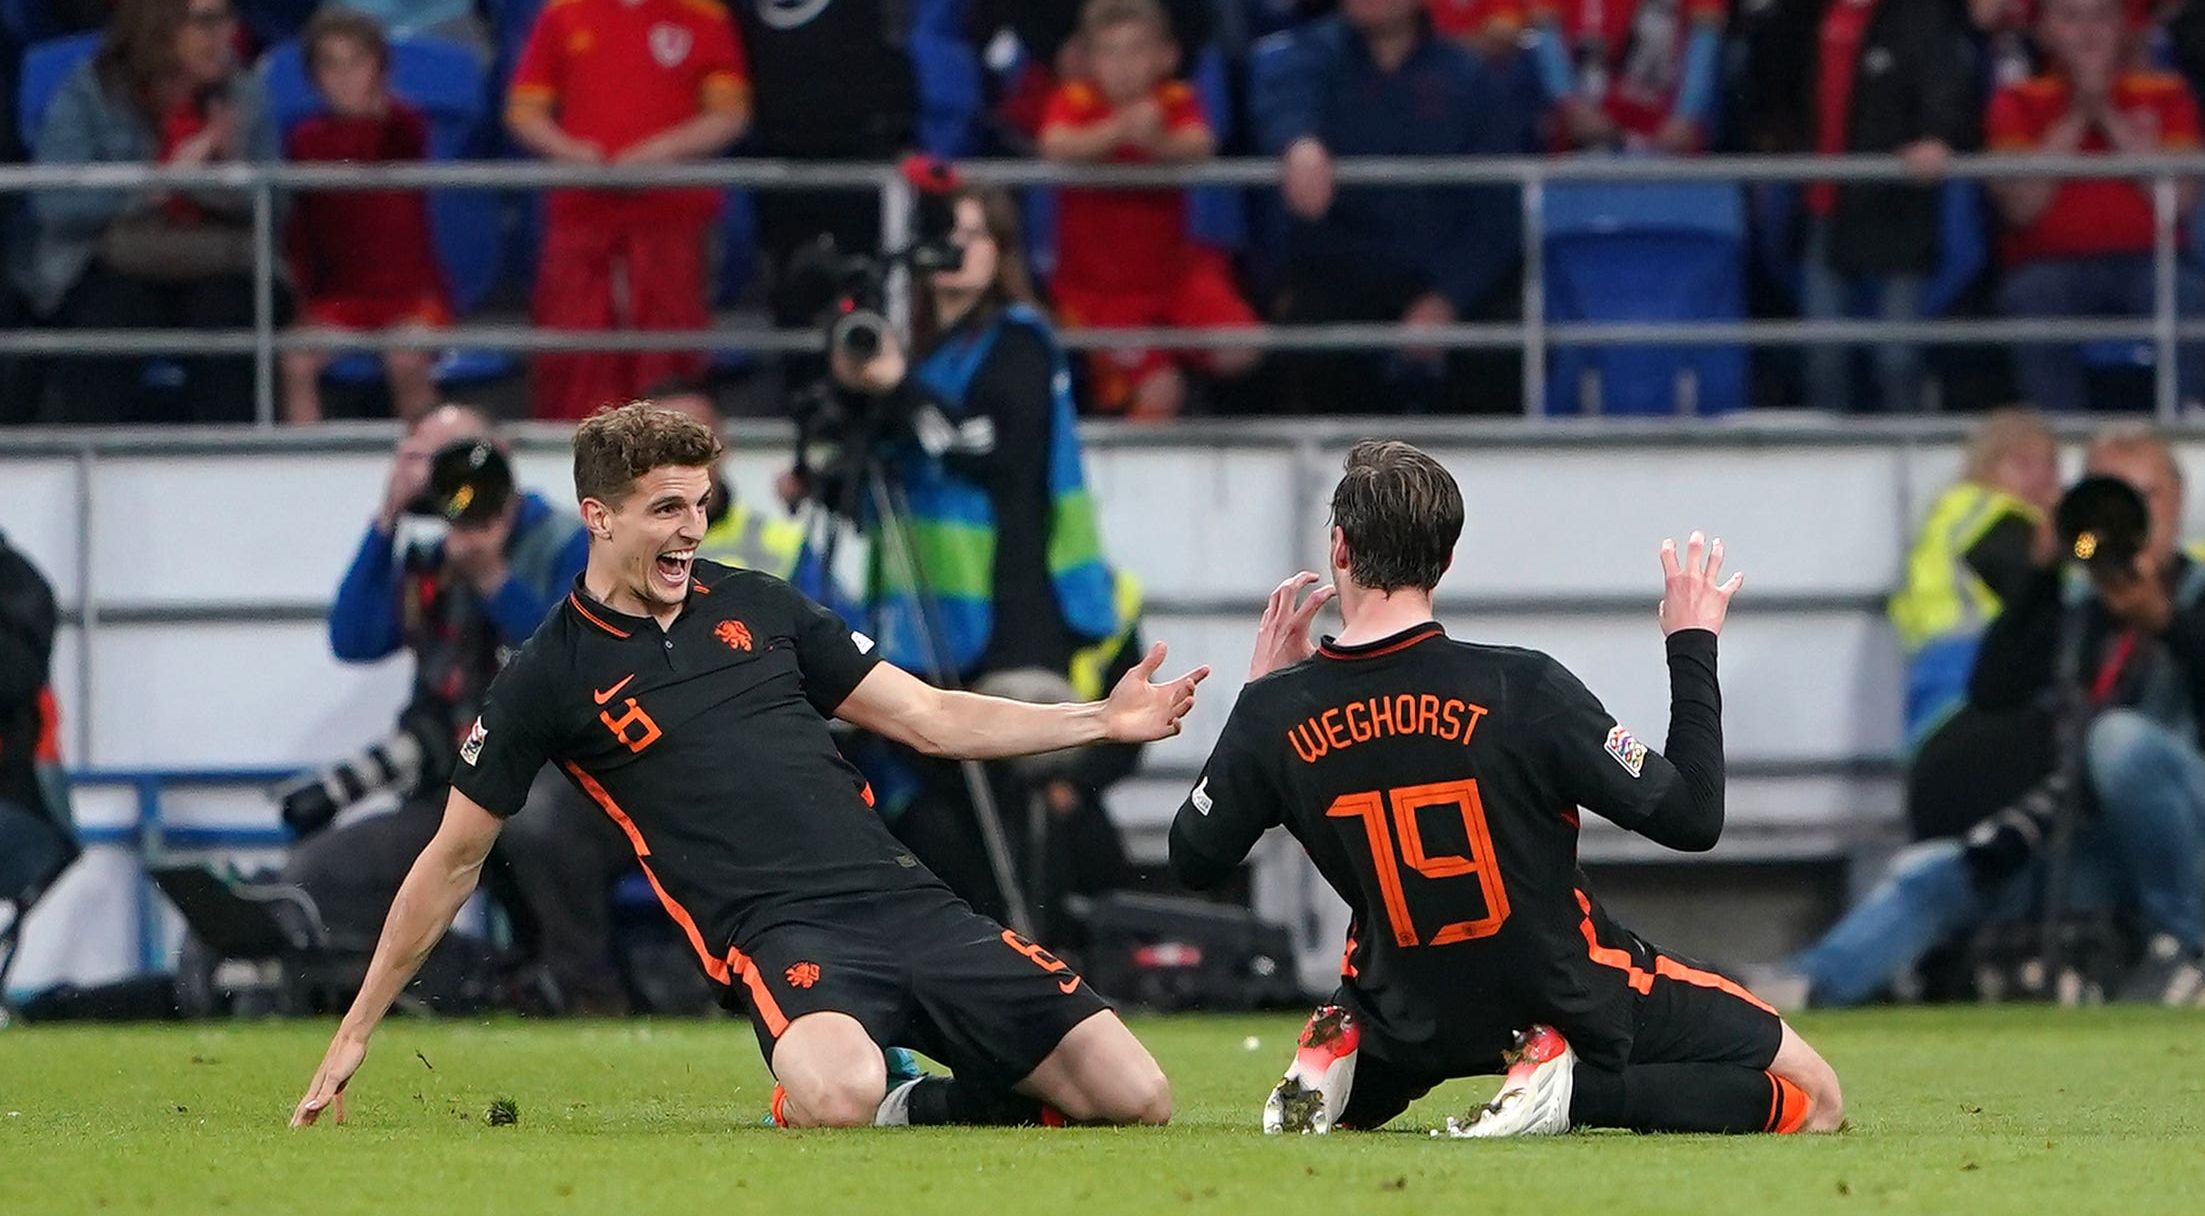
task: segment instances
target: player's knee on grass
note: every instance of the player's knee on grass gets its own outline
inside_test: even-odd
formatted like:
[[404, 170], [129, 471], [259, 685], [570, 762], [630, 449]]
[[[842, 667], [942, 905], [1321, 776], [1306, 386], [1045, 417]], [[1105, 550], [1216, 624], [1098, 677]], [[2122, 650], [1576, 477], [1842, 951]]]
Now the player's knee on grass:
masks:
[[883, 1054], [854, 1019], [842, 1014], [816, 1013], [797, 1019], [776, 1043], [772, 1061], [774, 1074], [787, 1094], [782, 1110], [793, 1127], [858, 1127], [872, 1124], [886, 1092], [886, 1069]]
[[1073, 1123], [1141, 1124], [1162, 1125], [1173, 1115], [1170, 1083], [1149, 1052], [1115, 1015], [1096, 1013], [1074, 1029], [1019, 1087], [1020, 1091], [1049, 1104]]
[[1090, 1082], [1067, 1094], [1056, 1105], [1069, 1121], [1079, 1123], [1162, 1125], [1168, 1123], [1173, 1112], [1169, 1081], [1152, 1061], [1148, 1061], [1146, 1067], [1116, 1078]]

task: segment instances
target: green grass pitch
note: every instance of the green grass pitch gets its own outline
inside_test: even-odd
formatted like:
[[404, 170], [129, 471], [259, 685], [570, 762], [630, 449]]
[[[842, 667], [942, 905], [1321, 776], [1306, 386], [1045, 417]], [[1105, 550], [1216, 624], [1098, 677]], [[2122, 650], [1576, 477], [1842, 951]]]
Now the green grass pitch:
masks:
[[[1580, 1212], [2160, 1213], [2205, 1211], [2205, 1017], [2140, 1008], [2073, 1012], [2011, 1007], [1872, 1011], [1807, 1018], [1800, 1025], [1846, 1080], [1851, 1127], [1837, 1137], [1741, 1139], [1585, 1134], [1554, 1140], [1476, 1143], [1429, 1139], [1443, 1115], [1488, 1095], [1491, 1082], [1454, 1082], [1384, 1133], [1266, 1140], [1253, 1127], [1299, 1021], [1288, 1016], [1141, 1018], [1134, 1024], [1174, 1079], [1179, 1116], [1169, 1129], [791, 1132], [756, 1127], [769, 1087], [748, 1028], [738, 1022], [457, 1023], [402, 1019], [386, 1023], [352, 1092], [349, 1125], [290, 1132], [284, 1121], [322, 1052], [328, 1023], [12, 1029], [0, 1034], [0, 1213], [784, 1213], [1137, 1213], [1450, 1212], [1534, 1216]], [[485, 1113], [500, 1098], [518, 1105], [517, 1125], [490, 1126]]]

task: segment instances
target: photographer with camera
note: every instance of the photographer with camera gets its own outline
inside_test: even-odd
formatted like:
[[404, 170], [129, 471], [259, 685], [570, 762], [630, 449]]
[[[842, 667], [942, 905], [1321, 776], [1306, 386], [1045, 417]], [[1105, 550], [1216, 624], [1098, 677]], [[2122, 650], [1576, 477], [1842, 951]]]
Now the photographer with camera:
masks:
[[[805, 440], [798, 472], [807, 493], [867, 527], [873, 538], [866, 598], [868, 629], [890, 662], [940, 683], [979, 688], [1005, 676], [1087, 685], [1123, 651], [1138, 613], [1139, 588], [1105, 566], [1084, 475], [1065, 356], [1034, 300], [1013, 204], [1005, 194], [960, 187], [938, 168], [906, 166], [920, 190], [917, 245], [882, 262], [843, 271], [859, 288], [836, 309], [828, 338], [832, 390], [797, 404]], [[980, 846], [989, 831], [972, 782], [941, 765], [902, 756], [865, 762], [896, 833], [977, 907], [1005, 908], [1005, 856], [984, 862]], [[1092, 875], [1049, 881], [1061, 843], [1111, 834], [1092, 782], [1053, 774], [1043, 782], [1005, 768], [987, 775], [1003, 826], [1025, 839], [1003, 839], [1033, 888], [1094, 886]], [[914, 270], [916, 351], [912, 357], [878, 312], [884, 265], [897, 261]], [[1098, 757], [1077, 767], [1107, 779], [1121, 774], [1129, 757]], [[824, 440], [839, 453], [823, 472], [810, 466]], [[1047, 815], [1022, 814], [1036, 791], [1049, 803]]]
[[[2198, 710], [2205, 705], [2205, 566], [2180, 551], [2184, 479], [2167, 440], [2147, 428], [2122, 426], [2101, 433], [2089, 448], [2086, 479], [2068, 492], [2055, 512], [2057, 541], [2039, 547], [2036, 573], [1986, 632], [1970, 685], [1970, 704], [1996, 712], [2041, 703], [2060, 721], [2073, 745], [2050, 777], [1959, 840], [1930, 841], [1903, 852], [1877, 890], [1791, 965], [1815, 1005], [1853, 1004], [1873, 995], [1939, 943], [1985, 923], [2045, 913], [2112, 907], [2132, 918], [2144, 946], [2117, 993], [2121, 1000], [2191, 1006], [2205, 996], [2205, 757]], [[2047, 881], [2046, 871], [2064, 872], [2066, 881]]]
[[[887, 481], [900, 489], [920, 586], [876, 545], [869, 597], [878, 642], [889, 660], [912, 671], [937, 672], [967, 684], [988, 672], [1027, 668], [1065, 672], [1079, 647], [1113, 636], [1120, 624], [1085, 482], [1065, 356], [1035, 301], [1011, 198], [1000, 192], [956, 187], [945, 199], [947, 257], [920, 261], [913, 360], [891, 329], [873, 325], [857, 343], [836, 335], [830, 354], [830, 375], [842, 391], [846, 448], [878, 456]], [[828, 492], [851, 471], [846, 467], [813, 488]], [[932, 617], [934, 646], [921, 616]]]
[[[308, 890], [333, 928], [358, 931], [371, 941], [415, 856], [437, 829], [454, 754], [493, 678], [567, 592], [586, 560], [587, 538], [579, 520], [514, 482], [509, 460], [488, 416], [474, 407], [447, 404], [427, 414], [401, 439], [380, 506], [338, 590], [329, 621], [332, 650], [346, 663], [376, 662], [404, 648], [415, 660], [413, 691], [393, 733], [354, 759], [302, 777], [279, 792], [284, 819], [303, 840], [285, 868], [285, 877]], [[609, 902], [574, 897], [593, 886], [606, 889], [627, 867], [628, 852], [616, 829], [558, 779], [540, 780], [527, 808], [500, 842], [494, 888], [524, 934], [533, 932], [536, 957], [557, 989], [553, 1004], [589, 1012], [621, 1012], [627, 1001], [611, 966]], [[369, 795], [388, 790], [401, 798], [396, 810], [323, 831], [336, 814]], [[401, 540], [402, 521], [413, 516], [449, 525], [440, 539]]]

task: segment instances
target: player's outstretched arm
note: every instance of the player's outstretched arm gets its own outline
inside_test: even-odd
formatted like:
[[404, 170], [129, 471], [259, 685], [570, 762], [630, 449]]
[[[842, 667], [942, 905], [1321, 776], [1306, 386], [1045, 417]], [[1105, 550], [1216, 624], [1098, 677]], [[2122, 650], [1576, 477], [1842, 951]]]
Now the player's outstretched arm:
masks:
[[1663, 845], [1686, 851], [1707, 851], [1719, 841], [1725, 821], [1725, 769], [1716, 637], [1726, 622], [1729, 603], [1744, 582], [1742, 573], [1720, 583], [1724, 549], [1719, 537], [1711, 542], [1696, 530], [1687, 539], [1681, 562], [1674, 540], [1664, 542], [1661, 551], [1665, 590], [1658, 614], [1665, 637], [1671, 680], [1670, 730], [1661, 756], [1676, 772], [1670, 791], [1635, 830]]
[[1177, 735], [1194, 701], [1195, 687], [1211, 672], [1207, 665], [1164, 683], [1151, 682], [1166, 656], [1166, 646], [1157, 642], [1140, 664], [1127, 672], [1105, 701], [1077, 704], [1038, 705], [996, 697], [938, 689], [885, 662], [874, 667], [834, 712], [841, 719], [935, 757], [984, 760], [1022, 756], [1100, 742], [1143, 743]]
[[362, 1062], [374, 1029], [444, 933], [475, 887], [481, 867], [502, 827], [502, 821], [455, 788], [450, 794], [439, 830], [415, 861], [396, 896], [359, 993], [339, 1027], [312, 1082], [290, 1117], [293, 1128], [313, 1125], [325, 1109], [332, 1109], [337, 1123], [345, 1121], [343, 1090]]

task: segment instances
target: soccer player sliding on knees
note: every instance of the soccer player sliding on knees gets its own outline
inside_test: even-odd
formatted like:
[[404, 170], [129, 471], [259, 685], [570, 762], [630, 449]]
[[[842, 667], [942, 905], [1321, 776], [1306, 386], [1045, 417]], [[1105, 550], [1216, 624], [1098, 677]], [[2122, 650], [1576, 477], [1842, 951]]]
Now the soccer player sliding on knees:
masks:
[[[1711, 849], [1722, 831], [1724, 774], [1715, 642], [1741, 576], [1720, 583], [1722, 543], [1663, 544], [1664, 593], [1659, 611], [1671, 680], [1671, 727], [1664, 752], [1647, 749], [1562, 665], [1538, 651], [1450, 640], [1432, 615], [1431, 592], [1450, 565], [1464, 519], [1463, 499], [1446, 469], [1409, 444], [1368, 441], [1352, 450], [1332, 500], [1331, 585], [1302, 596], [1318, 576], [1304, 572], [1278, 587], [1262, 618], [1249, 682], [1170, 833], [1172, 870], [1197, 889], [1223, 881], [1267, 828], [1284, 824], [1353, 912], [1339, 991], [1309, 1019], [1293, 1062], [1264, 1109], [1266, 1132], [1379, 1128], [1446, 1079], [1506, 1073], [1497, 1097], [1447, 1122], [1452, 1135], [1477, 1138], [1564, 1133], [1577, 1126], [1696, 1132], [1825, 1131], [1839, 1127], [1843, 1105], [1836, 1074], [1774, 1010], [1724, 974], [1655, 946], [1613, 922], [1591, 896], [1576, 859], [1580, 807], [1681, 851]], [[1316, 611], [1336, 596], [1346, 626], [1313, 648], [1308, 633]]]
[[[499, 675], [460, 754], [443, 823], [402, 884], [359, 992], [291, 1120], [296, 1127], [344, 1115], [343, 1096], [375, 1028], [467, 898], [505, 819], [519, 810], [538, 771], [551, 762], [625, 832], [649, 881], [729, 1007], [747, 1014], [775, 1078], [772, 1122], [798, 1126], [936, 1123], [1164, 1123], [1171, 1114], [1170, 1088], [1153, 1059], [1091, 986], [1054, 954], [972, 911], [888, 833], [861, 775], [843, 760], [827, 730], [830, 715], [934, 756], [992, 759], [1105, 741], [1152, 741], [1177, 734], [1207, 668], [1152, 684], [1165, 650], [1160, 644], [1099, 703], [1044, 706], [936, 689], [882, 661], [873, 643], [775, 577], [697, 559], [721, 445], [708, 428], [682, 414], [640, 402], [597, 413], [574, 432], [575, 486], [589, 538], [588, 564], [568, 597]], [[955, 1076], [894, 1076], [883, 1052], [906, 1043], [952, 1066]]]

